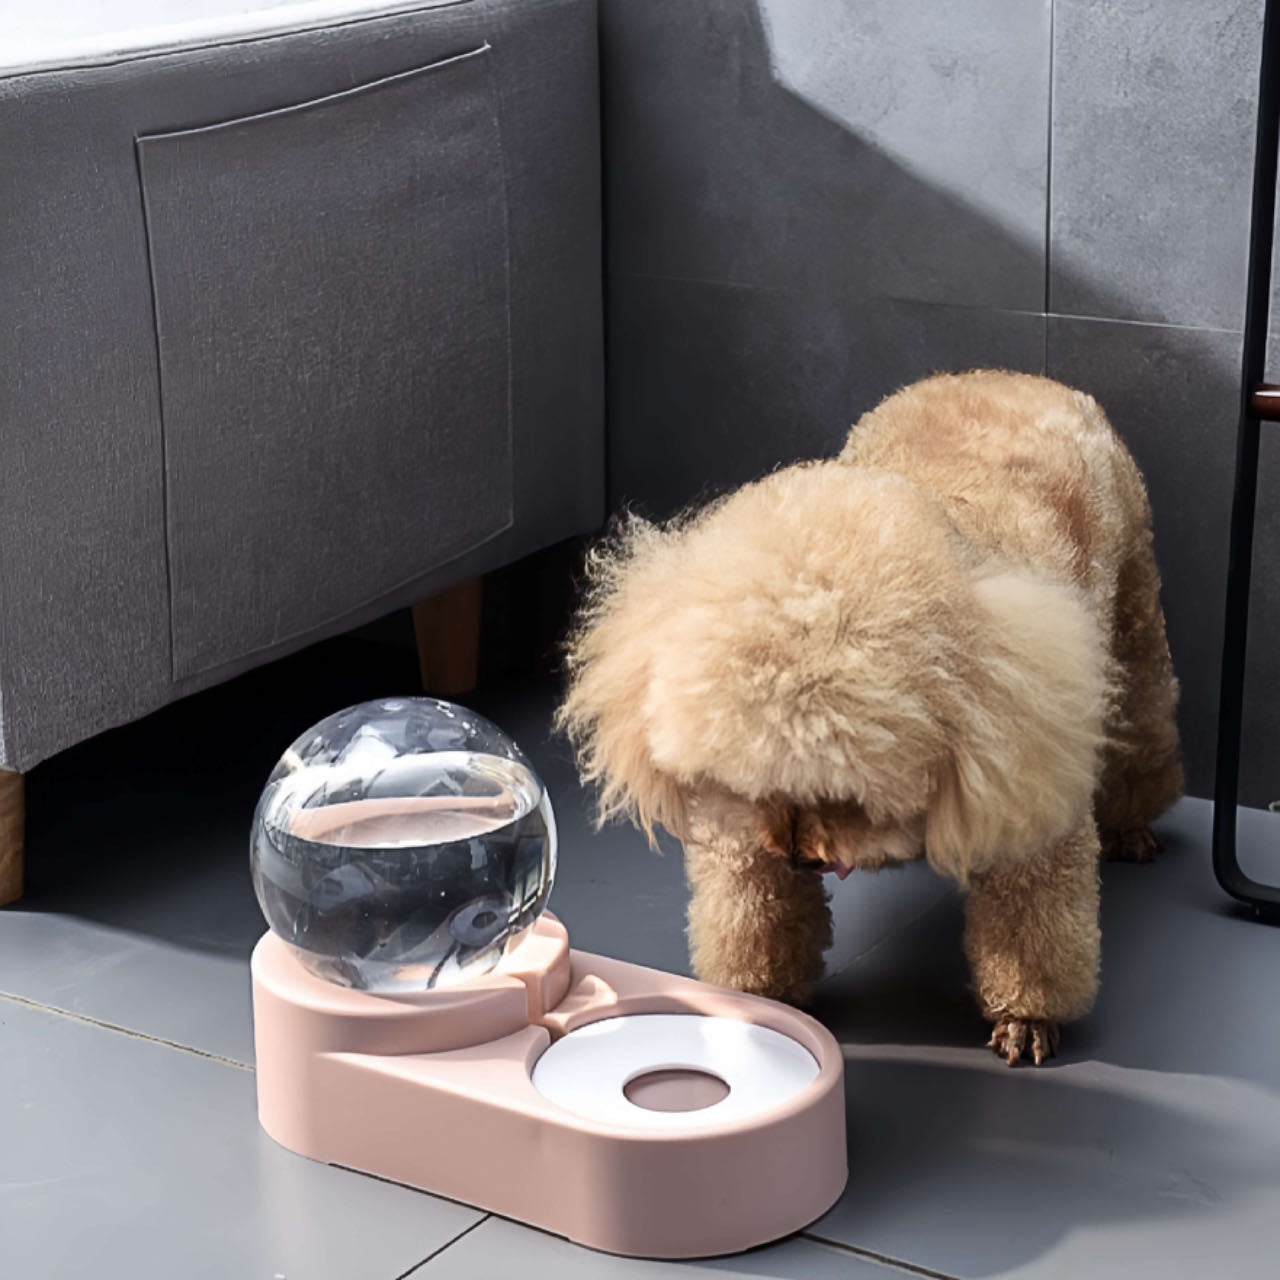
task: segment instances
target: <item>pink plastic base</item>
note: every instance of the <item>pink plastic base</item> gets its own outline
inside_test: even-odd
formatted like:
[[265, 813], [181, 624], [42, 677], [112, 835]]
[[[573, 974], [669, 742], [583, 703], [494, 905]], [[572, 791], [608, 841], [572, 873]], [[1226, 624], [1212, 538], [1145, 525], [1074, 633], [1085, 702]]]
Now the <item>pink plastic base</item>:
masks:
[[[345, 990], [310, 975], [274, 934], [260, 940], [252, 959], [259, 1112], [265, 1131], [293, 1152], [419, 1187], [613, 1253], [654, 1258], [696, 1257], [738, 1252], [801, 1229], [833, 1205], [847, 1181], [841, 1047], [823, 1026], [792, 1008], [645, 968], [570, 950], [563, 926], [545, 915], [529, 938], [490, 975], [466, 985], [401, 999]], [[530, 1080], [534, 1064], [554, 1038], [601, 1018], [644, 1013], [691, 1013], [733, 1018], [769, 1027], [799, 1042], [819, 1062], [818, 1076], [797, 1095], [751, 1122], [690, 1131], [650, 1132], [595, 1123], [566, 1112], [539, 1093]]]

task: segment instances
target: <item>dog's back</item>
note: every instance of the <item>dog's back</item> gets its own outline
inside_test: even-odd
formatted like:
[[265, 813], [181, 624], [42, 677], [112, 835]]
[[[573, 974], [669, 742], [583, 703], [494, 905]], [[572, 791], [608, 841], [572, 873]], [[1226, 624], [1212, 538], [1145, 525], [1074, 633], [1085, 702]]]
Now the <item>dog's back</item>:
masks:
[[1121, 569], [1131, 547], [1149, 538], [1150, 513], [1144, 485], [1134, 461], [1093, 397], [1046, 378], [993, 370], [937, 375], [889, 396], [855, 425], [840, 459], [845, 462], [898, 472], [935, 496], [963, 536], [982, 551], [1019, 560], [1051, 576], [1072, 580], [1087, 593], [1105, 627], [1112, 612]]

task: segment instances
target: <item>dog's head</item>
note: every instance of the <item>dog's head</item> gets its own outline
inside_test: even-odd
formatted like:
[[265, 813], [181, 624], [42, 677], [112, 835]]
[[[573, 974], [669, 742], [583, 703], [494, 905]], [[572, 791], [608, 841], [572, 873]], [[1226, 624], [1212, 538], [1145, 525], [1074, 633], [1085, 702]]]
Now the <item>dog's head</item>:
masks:
[[792, 861], [857, 866], [880, 865], [919, 853], [960, 879], [1014, 845], [1021, 849], [1060, 835], [1086, 811], [1093, 790], [1106, 694], [1105, 655], [1096, 626], [1075, 589], [1021, 572], [975, 564], [933, 500], [896, 474], [824, 462], [780, 471], [687, 522], [663, 530], [637, 523], [595, 560], [595, 588], [571, 650], [572, 683], [560, 720], [577, 741], [585, 777], [601, 783], [603, 815], [627, 810], [649, 831], [657, 823], [683, 836], [689, 799], [709, 787], [757, 806], [765, 838]]

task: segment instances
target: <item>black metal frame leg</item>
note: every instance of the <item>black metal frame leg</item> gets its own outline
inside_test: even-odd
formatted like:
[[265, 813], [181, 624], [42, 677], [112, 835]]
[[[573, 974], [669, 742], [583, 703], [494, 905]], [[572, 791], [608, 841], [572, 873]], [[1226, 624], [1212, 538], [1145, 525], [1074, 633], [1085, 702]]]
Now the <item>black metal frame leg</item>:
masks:
[[1237, 812], [1248, 620], [1261, 421], [1280, 421], [1280, 389], [1264, 384], [1270, 305], [1278, 146], [1280, 142], [1280, 4], [1266, 0], [1259, 90], [1246, 313], [1243, 348], [1241, 403], [1231, 521], [1219, 713], [1213, 827], [1213, 861], [1216, 877], [1226, 893], [1253, 907], [1259, 915], [1280, 923], [1280, 887], [1256, 882], [1240, 868], [1236, 846]]

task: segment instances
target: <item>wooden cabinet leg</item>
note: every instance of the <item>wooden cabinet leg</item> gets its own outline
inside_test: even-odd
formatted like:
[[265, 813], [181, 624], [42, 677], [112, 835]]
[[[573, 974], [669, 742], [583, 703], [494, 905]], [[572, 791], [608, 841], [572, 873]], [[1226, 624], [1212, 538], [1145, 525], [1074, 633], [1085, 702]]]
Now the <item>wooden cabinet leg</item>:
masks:
[[462, 583], [416, 605], [412, 610], [423, 689], [430, 694], [449, 697], [465, 694], [474, 689], [477, 682], [483, 588], [483, 579], [478, 577]]
[[25, 836], [24, 779], [22, 774], [0, 769], [0, 906], [17, 901], [23, 893], [24, 850]]

